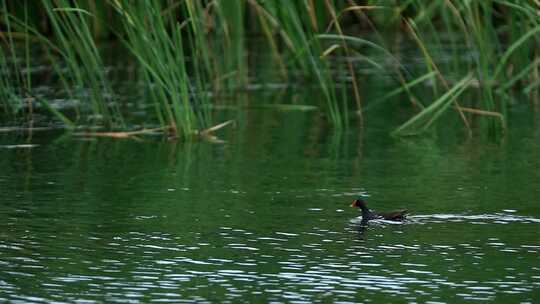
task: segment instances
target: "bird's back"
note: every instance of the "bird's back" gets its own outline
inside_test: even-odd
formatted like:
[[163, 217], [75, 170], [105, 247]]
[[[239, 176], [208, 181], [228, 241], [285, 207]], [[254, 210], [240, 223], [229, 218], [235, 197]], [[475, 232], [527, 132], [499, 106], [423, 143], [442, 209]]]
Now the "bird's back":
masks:
[[404, 220], [406, 215], [408, 211], [405, 209], [401, 209], [403, 210], [398, 210], [390, 212], [380, 213], [377, 214], [383, 219], [388, 220]]

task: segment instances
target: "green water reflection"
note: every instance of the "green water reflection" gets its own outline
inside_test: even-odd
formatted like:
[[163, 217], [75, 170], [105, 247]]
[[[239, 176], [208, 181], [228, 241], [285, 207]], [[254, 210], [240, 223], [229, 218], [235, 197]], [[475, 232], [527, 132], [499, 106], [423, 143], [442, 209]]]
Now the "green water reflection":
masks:
[[[246, 110], [238, 126], [221, 132], [225, 145], [203, 142], [177, 143], [151, 139], [140, 142], [127, 140], [79, 140], [54, 131], [35, 134], [31, 142], [40, 145], [31, 149], [0, 148], [0, 301], [92, 301], [119, 302], [182, 301], [214, 302], [257, 301], [311, 302], [315, 301], [384, 302], [470, 302], [490, 300], [501, 302], [534, 302], [540, 298], [540, 208], [537, 201], [540, 196], [540, 139], [535, 116], [518, 112], [508, 135], [500, 143], [479, 139], [468, 140], [447, 131], [421, 138], [399, 139], [389, 138], [390, 122], [368, 118], [363, 132], [354, 126], [344, 135], [334, 135], [323, 125], [318, 112], [283, 112], [268, 110]], [[347, 206], [357, 195], [368, 195], [372, 209], [407, 208], [413, 213], [406, 224], [373, 223], [361, 232], [357, 226], [358, 213]], [[26, 143], [26, 135], [3, 134], [0, 140], [2, 145]]]

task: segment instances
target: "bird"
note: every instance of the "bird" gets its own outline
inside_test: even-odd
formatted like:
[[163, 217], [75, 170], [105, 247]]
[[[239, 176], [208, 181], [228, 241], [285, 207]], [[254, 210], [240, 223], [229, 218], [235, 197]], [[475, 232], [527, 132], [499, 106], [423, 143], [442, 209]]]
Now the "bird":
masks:
[[367, 203], [361, 198], [358, 198], [353, 201], [350, 206], [353, 207], [360, 208], [362, 212], [362, 222], [365, 223], [370, 220], [377, 219], [381, 219], [393, 221], [401, 221], [405, 220], [406, 214], [408, 211], [405, 209], [397, 210], [389, 212], [383, 212], [379, 213], [371, 210], [367, 207]]

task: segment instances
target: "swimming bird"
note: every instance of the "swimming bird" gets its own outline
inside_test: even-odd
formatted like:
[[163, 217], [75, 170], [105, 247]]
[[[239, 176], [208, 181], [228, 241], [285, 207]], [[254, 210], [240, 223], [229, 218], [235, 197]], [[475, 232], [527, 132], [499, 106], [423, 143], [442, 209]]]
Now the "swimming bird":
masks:
[[350, 206], [360, 208], [362, 212], [362, 222], [367, 223], [368, 220], [377, 219], [381, 219], [395, 221], [401, 221], [405, 220], [406, 213], [408, 212], [406, 209], [396, 210], [395, 211], [378, 213], [371, 210], [367, 207], [367, 203], [362, 199], [360, 198], [353, 201]]

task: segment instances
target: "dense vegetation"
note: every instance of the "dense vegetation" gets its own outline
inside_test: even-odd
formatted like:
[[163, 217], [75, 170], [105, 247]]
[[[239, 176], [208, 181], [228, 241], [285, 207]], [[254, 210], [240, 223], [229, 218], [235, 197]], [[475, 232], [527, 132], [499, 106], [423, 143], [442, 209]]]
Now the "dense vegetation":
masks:
[[[14, 1], [0, 0], [0, 116], [4, 122], [31, 121], [35, 107], [44, 107], [68, 128], [90, 123], [116, 130], [127, 128], [126, 111], [114, 97], [120, 94], [111, 84], [101, 45], [113, 41], [122, 45], [135, 66], [144, 86], [148, 88], [148, 103], [153, 109], [155, 122], [170, 133], [181, 137], [212, 126], [211, 110], [216, 94], [233, 94], [253, 83], [266, 81], [263, 76], [254, 77], [258, 62], [249, 60], [254, 48], [267, 50], [275, 76], [283, 83], [303, 81], [315, 85], [325, 99], [324, 113], [336, 130], [344, 129], [354, 112], [360, 121], [367, 114], [366, 106], [390, 104], [396, 96], [407, 100], [416, 113], [394, 131], [396, 135], [417, 134], [431, 129], [444, 113], [457, 113], [467, 134], [471, 135], [478, 124], [499, 134], [506, 128], [507, 109], [513, 104], [530, 102], [532, 108], [538, 109], [540, 22], [538, 1], [468, 0], [407, 1], [389, 0], [303, 0], [291, 1], [269, 0], [186, 0], [140, 1], [118, 0], [72, 0]], [[395, 89], [375, 101], [365, 102], [357, 68], [359, 61], [381, 71], [390, 72], [395, 80]], [[36, 49], [45, 54], [50, 76], [61, 85], [60, 98], [74, 101], [74, 111], [63, 111], [39, 94], [40, 79], [36, 75]], [[412, 44], [422, 60], [411, 67], [411, 58], [402, 53], [402, 41]]]

